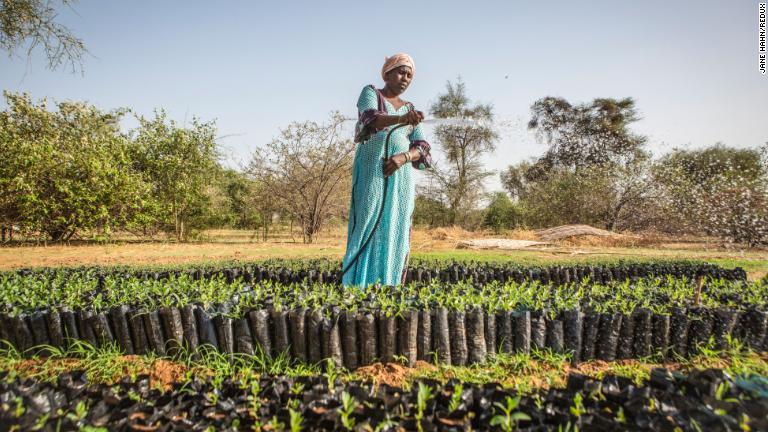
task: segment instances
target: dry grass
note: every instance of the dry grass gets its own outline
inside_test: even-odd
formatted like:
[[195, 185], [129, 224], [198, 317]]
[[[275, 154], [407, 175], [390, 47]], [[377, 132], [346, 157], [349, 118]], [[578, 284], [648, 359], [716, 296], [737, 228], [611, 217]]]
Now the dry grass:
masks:
[[[272, 258], [341, 258], [345, 252], [346, 230], [338, 227], [322, 232], [314, 244], [303, 244], [297, 232], [282, 231], [271, 233], [276, 236], [263, 243], [252, 231], [230, 230], [213, 230], [204, 232], [201, 241], [191, 243], [159, 242], [138, 242], [122, 240], [108, 244], [89, 242], [49, 245], [25, 245], [0, 248], [0, 270], [20, 268], [92, 265], [143, 265], [174, 264], [231, 260], [258, 260]], [[626, 235], [613, 239], [603, 237], [575, 239], [521, 250], [457, 250], [458, 241], [473, 238], [501, 238], [527, 240], [537, 240], [534, 231], [516, 230], [496, 234], [489, 231], [470, 232], [457, 227], [427, 230], [417, 229], [412, 233], [412, 257], [446, 259], [483, 260], [512, 260], [528, 264], [539, 264], [567, 261], [585, 262], [608, 259], [693, 259], [704, 260], [730, 267], [737, 265], [746, 268], [752, 280], [768, 274], [768, 251], [759, 249], [739, 250], [709, 239], [671, 238], [654, 234]]]

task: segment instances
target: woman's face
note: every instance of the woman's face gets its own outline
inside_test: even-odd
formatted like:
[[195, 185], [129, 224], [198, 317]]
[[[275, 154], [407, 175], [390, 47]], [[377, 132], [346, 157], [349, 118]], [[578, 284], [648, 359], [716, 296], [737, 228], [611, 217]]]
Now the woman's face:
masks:
[[402, 94], [407, 89], [411, 82], [413, 77], [412, 71], [409, 66], [400, 66], [385, 74], [385, 82], [390, 91], [396, 95]]

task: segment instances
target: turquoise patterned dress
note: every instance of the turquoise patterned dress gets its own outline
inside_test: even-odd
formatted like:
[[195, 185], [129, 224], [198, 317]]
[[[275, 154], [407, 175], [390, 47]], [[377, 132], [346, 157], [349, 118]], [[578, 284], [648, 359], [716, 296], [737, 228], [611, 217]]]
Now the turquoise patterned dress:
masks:
[[[423, 150], [421, 159], [413, 162], [413, 166], [404, 165], [389, 177], [386, 198], [378, 227], [376, 222], [382, 209], [382, 199], [384, 192], [383, 163], [386, 137], [392, 126], [379, 130], [373, 129], [372, 124], [378, 114], [401, 115], [413, 107], [407, 103], [397, 110], [381, 96], [374, 86], [366, 86], [362, 91], [357, 104], [359, 116], [355, 141], [359, 142], [354, 160], [352, 180], [353, 184], [348, 227], [347, 248], [342, 267], [349, 270], [343, 275], [343, 285], [365, 287], [371, 284], [395, 285], [402, 282], [410, 248], [410, 230], [415, 198], [414, 167], [421, 169], [429, 167], [429, 146], [424, 138], [422, 126], [405, 126], [394, 131], [390, 139], [388, 157], [406, 151], [417, 145]], [[369, 237], [370, 241], [363, 247]]]

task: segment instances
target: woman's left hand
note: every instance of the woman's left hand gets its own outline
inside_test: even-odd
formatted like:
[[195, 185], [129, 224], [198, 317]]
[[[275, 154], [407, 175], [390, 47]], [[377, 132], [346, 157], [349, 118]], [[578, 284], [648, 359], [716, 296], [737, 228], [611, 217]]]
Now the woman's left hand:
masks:
[[398, 153], [390, 158], [384, 162], [384, 166], [383, 170], [385, 176], [390, 176], [401, 167], [406, 164], [407, 160], [406, 156], [402, 153]]

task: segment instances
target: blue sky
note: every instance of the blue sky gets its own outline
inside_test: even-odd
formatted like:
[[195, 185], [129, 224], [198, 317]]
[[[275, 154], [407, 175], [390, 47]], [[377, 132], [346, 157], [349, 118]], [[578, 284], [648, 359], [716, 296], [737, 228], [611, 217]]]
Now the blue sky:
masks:
[[[147, 116], [156, 108], [166, 108], [171, 117], [182, 122], [196, 116], [204, 120], [216, 120], [229, 165], [247, 161], [254, 147], [266, 143], [291, 121], [324, 120], [333, 109], [354, 116], [357, 97], [364, 84], [380, 84], [379, 72], [384, 56], [401, 51], [412, 53], [418, 68], [412, 85], [404, 97], [425, 111], [449, 81], [461, 75], [473, 100], [493, 104], [498, 118], [517, 125], [505, 131], [495, 154], [487, 158], [489, 168], [495, 170], [542, 153], [544, 149], [524, 128], [532, 102], [544, 96], [561, 96], [572, 102], [585, 102], [597, 97], [634, 97], [642, 118], [633, 129], [649, 137], [649, 147], [657, 154], [675, 147], [700, 147], [720, 141], [738, 147], [756, 147], [768, 140], [768, 77], [759, 73], [757, 51], [757, 1], [506, 1], [373, 2], [337, 1], [122, 1], [82, 0], [60, 14], [60, 20], [84, 40], [91, 54], [85, 61], [83, 75], [47, 70], [39, 52], [30, 59], [0, 57], [0, 82], [4, 90], [29, 92], [34, 98], [86, 100], [102, 108], [130, 107]], [[499, 188], [496, 178], [487, 184], [491, 190]]]

